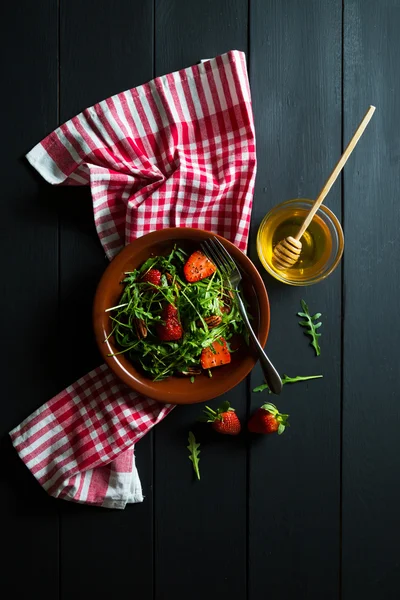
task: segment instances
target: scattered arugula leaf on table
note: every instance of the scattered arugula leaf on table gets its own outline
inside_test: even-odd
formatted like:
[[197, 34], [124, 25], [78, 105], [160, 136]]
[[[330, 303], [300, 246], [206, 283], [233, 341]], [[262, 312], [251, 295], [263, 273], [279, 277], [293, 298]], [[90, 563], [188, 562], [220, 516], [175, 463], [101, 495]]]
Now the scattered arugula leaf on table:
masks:
[[200, 444], [196, 442], [194, 434], [190, 430], [188, 438], [189, 445], [186, 447], [190, 452], [189, 456], [189, 460], [191, 460], [194, 470], [198, 480], [200, 480], [199, 464], [199, 460], [200, 449], [199, 451]]
[[[288, 383], [295, 383], [301, 381], [305, 381], [313, 379], [322, 378], [323, 378], [323, 375], [303, 376], [299, 376], [291, 377], [284, 374], [281, 378], [283, 386], [284, 385]], [[265, 383], [253, 389], [253, 392], [261, 392], [267, 389], [269, 393], [272, 393], [269, 388], [269, 386]]]
[[316, 331], [321, 327], [322, 323], [320, 322], [315, 322], [321, 317], [321, 313], [317, 313], [311, 317], [308, 306], [304, 300], [301, 300], [301, 304], [303, 311], [296, 314], [306, 320], [299, 321], [299, 323], [302, 327], [306, 327], [308, 329], [303, 333], [311, 337], [311, 344], [315, 350], [316, 356], [319, 356], [321, 352], [319, 344], [318, 339], [322, 335]]

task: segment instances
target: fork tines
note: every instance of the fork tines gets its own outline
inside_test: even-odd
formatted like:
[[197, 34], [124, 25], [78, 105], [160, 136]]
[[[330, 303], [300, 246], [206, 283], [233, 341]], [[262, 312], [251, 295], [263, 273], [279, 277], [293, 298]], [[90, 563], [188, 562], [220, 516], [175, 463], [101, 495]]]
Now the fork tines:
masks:
[[228, 275], [233, 271], [239, 269], [231, 256], [219, 240], [215, 237], [207, 240], [201, 243], [201, 247], [206, 255], [219, 269], [223, 274]]

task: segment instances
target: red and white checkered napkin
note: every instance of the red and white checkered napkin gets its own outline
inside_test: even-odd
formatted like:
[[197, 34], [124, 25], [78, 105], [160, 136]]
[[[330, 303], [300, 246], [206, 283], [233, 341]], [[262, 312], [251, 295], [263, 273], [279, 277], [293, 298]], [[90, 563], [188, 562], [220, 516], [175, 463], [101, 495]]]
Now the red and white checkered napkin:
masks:
[[[173, 226], [202, 228], [218, 233], [234, 242], [243, 251], [247, 246], [256, 164], [254, 127], [245, 55], [237, 50], [191, 67], [156, 79], [147, 84], [116, 95], [87, 109], [57, 129], [30, 151], [26, 158], [51, 184], [90, 185], [97, 233], [109, 258], [113, 258], [125, 244], [148, 232]], [[35, 412], [10, 433], [13, 443], [21, 458], [47, 492], [54, 497], [113, 508], [124, 508], [127, 503], [142, 501], [142, 491], [134, 460], [134, 444], [174, 408], [139, 396], [119, 381], [106, 365], [102, 365], [66, 389]]]

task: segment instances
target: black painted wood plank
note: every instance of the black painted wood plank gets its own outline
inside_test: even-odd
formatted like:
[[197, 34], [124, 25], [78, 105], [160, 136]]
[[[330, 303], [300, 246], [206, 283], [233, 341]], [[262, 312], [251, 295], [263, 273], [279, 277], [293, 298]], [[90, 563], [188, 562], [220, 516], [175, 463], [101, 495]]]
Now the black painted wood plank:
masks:
[[[202, 600], [207, 597], [243, 600], [246, 596], [246, 446], [244, 437], [228, 439], [208, 432], [207, 426], [196, 425], [196, 420], [204, 406], [177, 407], [155, 431], [155, 594], [157, 600], [181, 599]], [[240, 0], [209, 0], [198, 2], [158, 0], [156, 4], [156, 45], [155, 64], [157, 76], [233, 49], [247, 50], [247, 2]], [[189, 429], [193, 430], [201, 444], [201, 482], [195, 481], [186, 448]], [[246, 382], [224, 397], [211, 403], [213, 407], [226, 398], [237, 408], [240, 417], [244, 417], [246, 409]]]
[[[111, 95], [145, 82], [153, 77], [153, 0], [124, 2], [104, 0], [95, 3], [63, 0], [61, 6], [60, 70], [61, 123], [81, 110]], [[63, 503], [61, 526], [61, 575], [62, 591], [64, 598], [113, 598], [129, 594], [145, 599], [152, 598], [153, 531], [152, 500], [152, 445], [150, 433], [137, 447], [138, 465], [146, 498], [143, 504], [130, 506], [123, 511], [111, 511]], [[68, 384], [102, 362], [95, 347], [91, 324], [91, 313], [93, 297], [97, 283], [107, 263], [94, 227], [90, 193], [88, 189], [60, 188], [58, 192], [61, 224], [60, 238], [61, 302], [63, 385]]]
[[211, 58], [234, 49], [247, 52], [248, 30], [248, 0], [197, 0], [190, 2], [183, 0], [176, 0], [172, 2], [165, 0], [156, 0], [155, 42], [155, 59], [156, 75], [162, 75], [167, 72], [187, 67], [198, 62], [203, 59]]
[[55, 351], [57, 344], [56, 332], [57, 312], [57, 214], [51, 189], [36, 176], [23, 156], [57, 124], [57, 9], [54, 1], [46, 0], [37, 6], [28, 1], [22, 0], [3, 7], [0, 25], [0, 52], [2, 64], [2, 91], [0, 101], [3, 118], [0, 162], [2, 175], [1, 212], [1, 230], [2, 282], [0, 326], [2, 334], [2, 377], [0, 511], [2, 515], [1, 539], [2, 545], [1, 588], [4, 595], [17, 598], [39, 597], [53, 600], [58, 598], [58, 516], [55, 504], [40, 487], [18, 457], [11, 444], [6, 433], [57, 391]]
[[349, 137], [370, 103], [377, 107], [375, 115], [346, 168], [344, 179], [346, 252], [344, 264], [345, 286], [343, 454], [343, 599], [348, 600], [355, 598], [388, 600], [400, 597], [400, 553], [398, 541], [400, 533], [400, 489], [398, 474], [400, 470], [400, 445], [398, 432], [400, 423], [398, 396], [400, 369], [398, 354], [400, 328], [397, 317], [397, 308], [400, 289], [400, 270], [397, 250], [400, 227], [399, 194], [399, 135], [398, 131], [400, 84], [397, 58], [400, 53], [400, 1], [386, 0], [381, 2], [346, 0], [344, 18], [344, 136]]
[[[325, 281], [309, 288], [288, 287], [264, 275], [271, 302], [271, 332], [266, 348], [280, 372], [292, 375], [324, 374], [324, 379], [285, 387], [279, 398], [260, 393], [252, 395], [252, 409], [269, 400], [275, 401], [282, 412], [290, 413], [291, 427], [281, 437], [273, 436], [252, 441], [250, 450], [249, 529], [249, 598], [292, 599], [337, 599], [339, 590], [340, 522], [340, 458], [341, 276], [340, 268]], [[315, 198], [341, 153], [341, 2], [250, 0], [250, 78], [257, 135], [258, 171], [252, 225], [251, 256], [256, 260], [255, 244], [257, 228], [268, 210], [282, 201], [298, 197]], [[322, 355], [317, 359], [297, 322], [301, 297], [308, 301], [311, 311], [322, 312]], [[325, 202], [340, 219], [341, 213], [341, 190], [338, 182]], [[261, 373], [256, 368], [252, 376], [252, 387], [261, 383]]]

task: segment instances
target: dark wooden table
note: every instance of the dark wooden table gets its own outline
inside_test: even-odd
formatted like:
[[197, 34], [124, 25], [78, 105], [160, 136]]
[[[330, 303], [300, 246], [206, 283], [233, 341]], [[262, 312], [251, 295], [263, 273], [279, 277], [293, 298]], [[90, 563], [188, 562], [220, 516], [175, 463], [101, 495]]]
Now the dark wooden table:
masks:
[[[387, 600], [400, 598], [400, 534], [399, 341], [400, 153], [399, 0], [69, 0], [18, 0], [3, 7], [1, 23], [2, 74], [1, 213], [2, 272], [1, 535], [3, 554], [0, 587], [3, 598], [54, 600], [138, 598], [142, 600], [225, 599]], [[146, 500], [121, 512], [90, 508], [51, 499], [37, 484], [11, 448], [6, 433], [47, 399], [100, 362], [91, 331], [91, 306], [94, 289], [107, 263], [94, 229], [89, 189], [51, 188], [31, 170], [22, 155], [60, 123], [95, 102], [127, 88], [234, 48], [247, 52], [257, 134], [258, 170], [249, 255], [256, 260], [255, 235], [261, 219], [270, 207], [292, 197], [314, 197], [370, 103], [378, 106], [374, 118], [326, 202], [343, 222], [346, 239], [345, 257], [336, 272], [324, 282], [304, 290], [281, 285], [265, 276], [272, 309], [272, 325], [267, 349], [282, 374], [324, 374], [324, 379], [285, 388], [278, 406], [291, 414], [291, 427], [281, 438], [270, 436], [250, 445], [240, 439], [209, 438], [201, 456], [202, 481], [194, 483], [185, 447], [188, 430], [199, 413], [199, 406], [177, 409], [137, 446], [137, 454]], [[322, 356], [314, 359], [295, 317], [301, 297], [323, 314]], [[264, 399], [249, 391], [262, 380], [258, 367], [250, 379], [227, 395], [242, 417]]]

